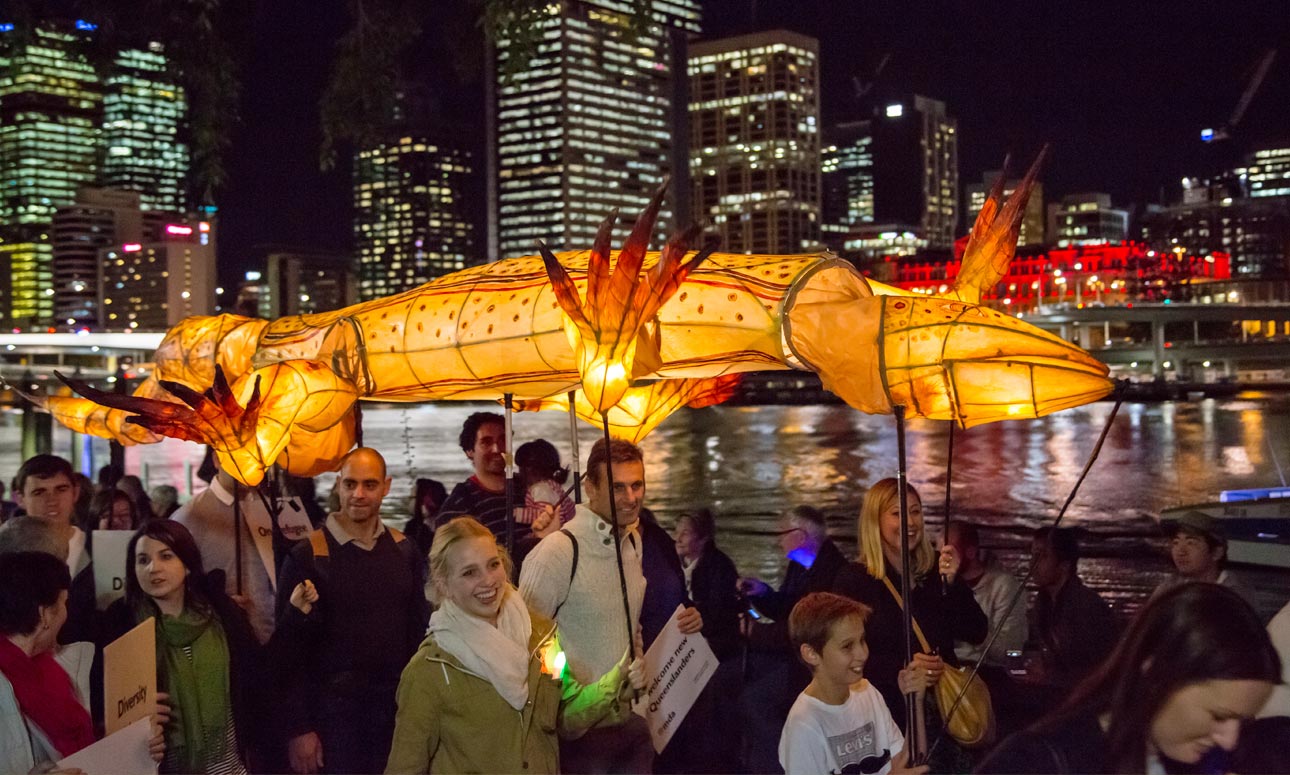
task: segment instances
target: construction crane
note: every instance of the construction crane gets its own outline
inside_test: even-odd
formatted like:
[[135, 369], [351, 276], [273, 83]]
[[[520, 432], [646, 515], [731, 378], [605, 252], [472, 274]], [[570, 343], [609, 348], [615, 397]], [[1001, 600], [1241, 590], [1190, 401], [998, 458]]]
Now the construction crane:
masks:
[[1241, 96], [1232, 114], [1226, 123], [1216, 128], [1206, 128], [1201, 130], [1201, 141], [1208, 143], [1230, 139], [1233, 132], [1242, 119], [1256, 93], [1262, 84], [1277, 54], [1277, 49], [1269, 49], [1260, 59], [1248, 84]]

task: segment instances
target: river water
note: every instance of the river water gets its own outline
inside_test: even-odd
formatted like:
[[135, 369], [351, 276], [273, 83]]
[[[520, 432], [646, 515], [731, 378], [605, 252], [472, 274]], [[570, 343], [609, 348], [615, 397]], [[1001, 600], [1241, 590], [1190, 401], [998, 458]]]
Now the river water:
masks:
[[[823, 509], [844, 552], [854, 554], [856, 516], [867, 484], [895, 473], [897, 446], [893, 418], [865, 415], [841, 405], [686, 408], [670, 418], [642, 443], [647, 463], [648, 504], [669, 528], [680, 510], [705, 504], [718, 511], [719, 545], [733, 557], [741, 573], [775, 581], [783, 569], [773, 535], [777, 516], [792, 505], [807, 504]], [[1088, 530], [1079, 572], [1125, 618], [1132, 613], [1169, 570], [1154, 517], [1165, 506], [1208, 500], [1220, 490], [1274, 485], [1280, 481], [1275, 459], [1290, 467], [1290, 395], [1247, 393], [1233, 399], [1122, 405], [1101, 454], [1063, 521]], [[955, 432], [951, 512], [981, 526], [983, 544], [1020, 573], [1028, 561], [1028, 530], [1052, 521], [1072, 489], [1113, 407], [1107, 401], [1036, 420], [998, 423]], [[407, 517], [413, 479], [429, 476], [451, 486], [471, 472], [456, 440], [464, 417], [489, 405], [442, 403], [364, 408], [364, 442], [385, 453], [394, 482], [383, 513], [394, 522]], [[943, 517], [949, 423], [914, 420], [908, 424], [908, 470], [934, 527]], [[196, 444], [169, 442], [128, 450], [127, 467], [153, 484], [167, 482], [187, 490], [187, 471], [200, 463], [202, 451]], [[516, 443], [540, 437], [552, 441], [569, 460], [569, 422], [563, 413], [516, 414]], [[1242, 567], [1238, 572], [1258, 591], [1258, 606], [1267, 617], [1290, 598], [1290, 573]], [[0, 471], [8, 479], [20, 464], [18, 418], [12, 413], [0, 419]], [[600, 431], [580, 422], [578, 432], [583, 458]], [[54, 451], [67, 456], [72, 434], [56, 428]], [[94, 466], [106, 461], [106, 442], [93, 443]], [[329, 493], [333, 475], [319, 476], [319, 493]], [[78, 445], [76, 458], [88, 465], [90, 456]]]

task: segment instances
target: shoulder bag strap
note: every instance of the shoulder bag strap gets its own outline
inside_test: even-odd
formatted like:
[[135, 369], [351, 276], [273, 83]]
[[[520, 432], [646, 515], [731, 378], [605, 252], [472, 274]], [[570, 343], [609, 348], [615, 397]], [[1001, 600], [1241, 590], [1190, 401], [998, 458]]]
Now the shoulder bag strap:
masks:
[[[931, 654], [931, 649], [916, 619], [912, 619], [913, 628], [922, 648], [924, 653]], [[904, 611], [904, 604], [903, 600], [888, 576], [887, 577], [884, 572], [883, 581], [886, 587], [896, 601], [901, 610]]]

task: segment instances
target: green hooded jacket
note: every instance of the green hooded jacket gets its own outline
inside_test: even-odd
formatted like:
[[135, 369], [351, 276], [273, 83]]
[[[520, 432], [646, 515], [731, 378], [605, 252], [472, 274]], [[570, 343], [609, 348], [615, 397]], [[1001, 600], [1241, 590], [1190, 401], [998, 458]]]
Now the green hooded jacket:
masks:
[[469, 671], [428, 634], [402, 674], [397, 692], [398, 712], [386, 773], [559, 773], [557, 736], [573, 740], [595, 725], [621, 722], [629, 711], [626, 663], [622, 662], [592, 685], [578, 685], [566, 669], [562, 678], [551, 677], [553, 656], [560, 652], [556, 624], [529, 609], [533, 629], [529, 642], [528, 701], [520, 712], [511, 707], [485, 679]]

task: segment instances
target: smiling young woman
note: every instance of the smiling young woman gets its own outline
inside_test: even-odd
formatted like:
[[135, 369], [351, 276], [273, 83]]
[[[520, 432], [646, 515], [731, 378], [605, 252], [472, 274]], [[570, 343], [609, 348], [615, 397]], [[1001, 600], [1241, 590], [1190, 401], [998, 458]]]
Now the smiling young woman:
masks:
[[574, 737], [609, 715], [621, 711], [628, 684], [643, 685], [643, 668], [624, 659], [595, 684], [580, 686], [566, 670], [555, 624], [529, 609], [510, 581], [509, 563], [490, 530], [470, 516], [455, 518], [437, 528], [429, 557], [431, 579], [439, 607], [431, 618], [427, 637], [402, 674], [397, 694], [398, 712], [386, 773], [465, 772], [559, 773], [557, 732]]

